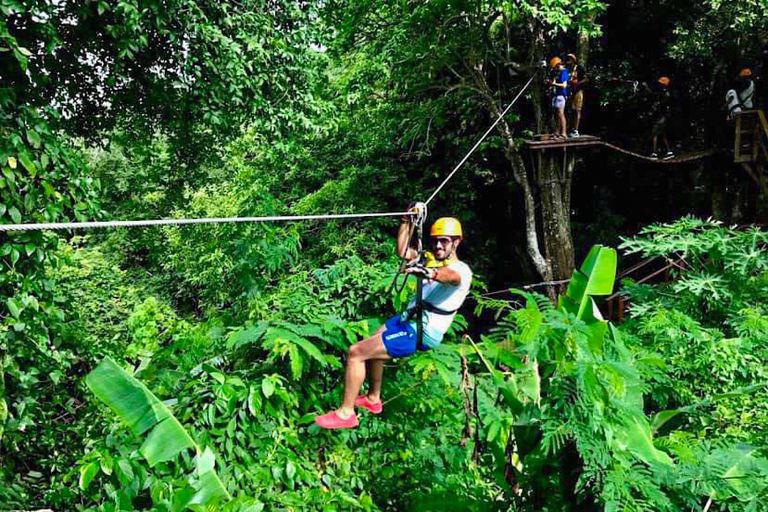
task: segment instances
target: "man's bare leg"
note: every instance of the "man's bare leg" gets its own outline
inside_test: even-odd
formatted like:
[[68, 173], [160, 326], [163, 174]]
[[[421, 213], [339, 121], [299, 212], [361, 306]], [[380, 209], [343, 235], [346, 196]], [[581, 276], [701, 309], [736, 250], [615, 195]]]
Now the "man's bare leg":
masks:
[[369, 401], [372, 405], [381, 401], [381, 388], [383, 377], [384, 363], [386, 361], [378, 359], [378, 360], [368, 360], [369, 368], [369, 372], [368, 376], [369, 380], [369, 389], [367, 395]]
[[580, 122], [581, 118], [581, 110], [575, 110], [575, 114], [574, 127], [573, 125], [574, 130], [578, 131], [579, 129]]
[[[367, 395], [369, 401], [373, 404], [377, 403], [380, 401], [384, 364], [385, 360], [379, 359], [372, 359], [367, 362], [368, 368], [369, 389]], [[381, 326], [373, 335], [382, 334], [385, 330], [385, 326]]]
[[341, 418], [346, 419], [354, 413], [354, 404], [365, 378], [366, 372], [366, 361], [373, 360], [383, 360], [390, 359], [383, 344], [381, 333], [378, 333], [373, 336], [354, 345], [349, 349], [345, 379], [344, 399], [342, 404], [336, 411]]

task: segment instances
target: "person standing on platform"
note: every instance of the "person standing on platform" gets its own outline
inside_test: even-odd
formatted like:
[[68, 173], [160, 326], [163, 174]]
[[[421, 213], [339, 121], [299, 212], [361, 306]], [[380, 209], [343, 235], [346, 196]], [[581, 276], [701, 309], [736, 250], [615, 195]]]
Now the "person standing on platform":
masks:
[[550, 61], [550, 68], [552, 72], [549, 84], [551, 86], [553, 111], [557, 120], [557, 128], [555, 132], [552, 136], [554, 138], [565, 139], [567, 136], [567, 122], [565, 114], [565, 106], [568, 93], [569, 73], [563, 64], [562, 60], [558, 57], [553, 57]]
[[568, 137], [575, 138], [579, 137], [579, 129], [584, 102], [584, 86], [589, 82], [585, 67], [579, 64], [576, 55], [571, 53], [567, 55], [566, 62], [566, 68], [568, 69], [570, 77], [569, 88], [571, 107], [574, 113], [573, 125]]
[[644, 82], [642, 86], [650, 95], [650, 111], [653, 119], [652, 132], [652, 152], [649, 156], [653, 159], [659, 159], [658, 146], [660, 139], [667, 151], [661, 159], [668, 160], [674, 158], [674, 154], [671, 150], [668, 140], [668, 126], [673, 110], [673, 99], [671, 87], [671, 79], [666, 76], [661, 76], [650, 85]]

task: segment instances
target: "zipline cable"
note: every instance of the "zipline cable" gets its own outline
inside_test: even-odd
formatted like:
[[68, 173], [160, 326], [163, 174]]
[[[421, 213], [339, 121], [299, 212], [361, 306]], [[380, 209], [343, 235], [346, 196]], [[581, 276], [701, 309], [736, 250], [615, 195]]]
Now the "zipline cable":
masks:
[[[311, 220], [351, 219], [360, 218], [387, 217], [410, 215], [415, 217], [418, 213], [412, 212], [393, 212], [371, 213], [282, 216], [209, 218], [187, 219], [164, 219], [121, 221], [60, 222], [48, 223], [0, 224], [0, 232], [54, 230], [65, 230], [128, 227], [140, 227], [164, 225], [209, 224], [231, 223], [284, 222]], [[531, 77], [511, 102], [448, 176], [423, 204], [428, 205], [446, 184], [453, 177], [502, 119], [530, 85], [538, 74], [538, 70]]]
[[457, 173], [475, 151], [495, 128], [534, 80], [534, 78], [538, 75], [539, 71], [536, 71], [518, 93], [509, 105], [504, 110], [476, 143], [438, 187], [425, 202], [427, 206], [453, 176]]
[[126, 227], [137, 227], [165, 225], [210, 224], [233, 223], [286, 222], [312, 220], [350, 219], [401, 216], [415, 216], [417, 212], [381, 212], [378, 213], [336, 214], [314, 215], [279, 216], [249, 217], [206, 218], [186, 219], [161, 219], [149, 220], [115, 221], [70, 222], [48, 223], [6, 224], [0, 224], [0, 232], [19, 231], [88, 229], [101, 228]]

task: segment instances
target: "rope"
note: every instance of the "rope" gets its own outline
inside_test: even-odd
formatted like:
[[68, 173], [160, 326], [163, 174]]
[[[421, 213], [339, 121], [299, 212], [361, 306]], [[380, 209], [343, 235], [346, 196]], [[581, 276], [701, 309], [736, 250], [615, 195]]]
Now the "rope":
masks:
[[416, 215], [416, 212], [383, 212], [379, 213], [337, 214], [313, 215], [281, 216], [247, 217], [180, 219], [168, 219], [121, 221], [68, 222], [56, 223], [0, 224], [0, 232], [19, 231], [50, 230], [87, 229], [122, 227], [135, 227], [165, 225], [238, 223], [246, 223], [317, 220], [348, 219]]
[[620, 147], [604, 141], [602, 143], [603, 146], [629, 156], [642, 160], [655, 163], [664, 164], [682, 163], [701, 159], [712, 155], [717, 151], [713, 149], [702, 151], [685, 156], [678, 157], [665, 160], [660, 158], [653, 158]]
[[504, 110], [476, 143], [438, 187], [425, 202], [427, 206], [453, 176], [459, 171], [464, 164], [504, 117], [521, 96], [523, 93], [530, 85], [538, 74], [538, 70], [531, 77], [525, 85], [520, 90], [512, 101]]

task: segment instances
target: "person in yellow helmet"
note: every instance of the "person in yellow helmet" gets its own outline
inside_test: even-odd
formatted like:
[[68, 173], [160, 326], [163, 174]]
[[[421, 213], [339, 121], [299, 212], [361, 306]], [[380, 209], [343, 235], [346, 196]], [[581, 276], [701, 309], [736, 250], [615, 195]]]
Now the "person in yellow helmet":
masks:
[[[351, 346], [348, 352], [346, 368], [343, 401], [339, 408], [326, 414], [315, 417], [315, 423], [323, 428], [330, 429], [355, 428], [359, 423], [354, 407], [364, 408], [376, 415], [382, 412], [381, 389], [384, 362], [390, 358], [410, 356], [417, 351], [417, 322], [421, 321], [423, 328], [423, 351], [439, 345], [468, 294], [472, 279], [472, 272], [467, 264], [459, 260], [457, 250], [463, 239], [464, 233], [460, 222], [451, 216], [437, 219], [430, 229], [431, 252], [426, 253], [426, 265], [408, 266], [406, 272], [418, 275], [427, 279], [422, 288], [423, 311], [421, 319], [413, 318], [416, 302], [415, 297], [411, 300], [405, 312], [392, 317], [370, 337]], [[419, 257], [418, 251], [408, 245], [413, 226], [413, 216], [404, 216], [400, 226], [397, 241], [397, 253], [410, 262], [416, 262]], [[358, 395], [366, 376], [366, 365], [369, 387], [367, 394]]]

